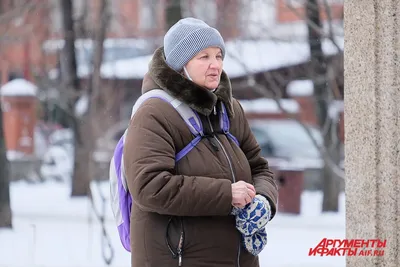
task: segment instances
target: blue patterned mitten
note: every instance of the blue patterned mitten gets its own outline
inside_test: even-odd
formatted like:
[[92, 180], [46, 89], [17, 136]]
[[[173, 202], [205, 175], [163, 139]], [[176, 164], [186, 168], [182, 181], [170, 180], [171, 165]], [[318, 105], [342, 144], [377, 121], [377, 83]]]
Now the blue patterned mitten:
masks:
[[242, 235], [246, 236], [250, 236], [254, 234], [258, 231], [265, 227], [269, 221], [271, 216], [271, 208], [269, 203], [267, 199], [261, 195], [256, 195], [252, 202], [242, 209], [237, 212], [236, 217], [236, 227], [238, 231], [242, 233]]
[[242, 235], [242, 243], [246, 250], [255, 256], [257, 256], [264, 248], [267, 244], [267, 233], [265, 228], [263, 228], [250, 236], [246, 236]]
[[230, 215], [234, 215], [235, 216], [240, 213], [241, 209], [237, 207], [234, 207], [233, 205]]

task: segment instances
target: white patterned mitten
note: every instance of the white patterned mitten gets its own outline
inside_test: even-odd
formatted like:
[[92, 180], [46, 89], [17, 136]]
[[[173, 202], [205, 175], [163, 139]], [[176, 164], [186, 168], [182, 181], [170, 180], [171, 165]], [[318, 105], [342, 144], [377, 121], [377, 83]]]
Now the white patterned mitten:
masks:
[[242, 235], [242, 243], [246, 250], [252, 254], [252, 255], [257, 256], [264, 248], [267, 244], [267, 233], [265, 228], [263, 228], [250, 236], [246, 236]]
[[267, 199], [261, 195], [256, 195], [252, 202], [242, 209], [236, 214], [236, 227], [238, 231], [242, 233], [242, 235], [246, 236], [250, 236], [265, 227], [269, 221], [271, 216], [271, 208], [269, 203]]

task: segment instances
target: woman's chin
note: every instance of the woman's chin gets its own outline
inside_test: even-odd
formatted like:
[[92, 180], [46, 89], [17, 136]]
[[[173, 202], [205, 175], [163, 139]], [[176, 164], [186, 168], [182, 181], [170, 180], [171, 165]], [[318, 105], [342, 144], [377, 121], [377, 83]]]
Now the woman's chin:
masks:
[[220, 82], [214, 82], [210, 83], [208, 83], [205, 85], [205, 89], [206, 88], [209, 90], [213, 90], [218, 87], [219, 83]]

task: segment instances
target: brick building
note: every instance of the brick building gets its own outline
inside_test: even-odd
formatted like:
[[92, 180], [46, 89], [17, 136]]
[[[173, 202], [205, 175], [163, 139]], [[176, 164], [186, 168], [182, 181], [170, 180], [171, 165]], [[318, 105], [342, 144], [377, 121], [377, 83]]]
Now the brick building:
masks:
[[[21, 77], [34, 82], [47, 75], [57, 66], [59, 53], [62, 46], [62, 14], [59, 0], [31, 0], [27, 5], [19, 6], [20, 1], [14, 0], [0, 1], [0, 40], [1, 44], [0, 55], [0, 80], [2, 85], [13, 77]], [[307, 35], [307, 28], [304, 19], [304, 8], [300, 1], [276, 0], [187, 0], [182, 2], [182, 8], [183, 16], [192, 16], [200, 18], [220, 30], [226, 41], [237, 39], [251, 40], [255, 38], [264, 39], [294, 40], [305, 39]], [[144, 48], [149, 44], [156, 46], [160, 44], [166, 27], [165, 10], [169, 0], [114, 0], [110, 2], [111, 21], [106, 37], [110, 40], [120, 40], [126, 46], [131, 46], [127, 39], [137, 43], [138, 39], [145, 42]], [[96, 20], [96, 16], [100, 0], [73, 0], [77, 39], [82, 40], [89, 38]], [[104, 87], [120, 90], [111, 90], [114, 96], [119, 96], [115, 103], [128, 99], [129, 103], [139, 94], [141, 90], [134, 91], [130, 88], [140, 88], [140, 77], [125, 79], [121, 81], [105, 78]], [[307, 77], [307, 73], [303, 73], [307, 68], [307, 62], [295, 65], [281, 66], [273, 70], [284, 75], [288, 72], [297, 74], [285, 79], [285, 84], [281, 84], [283, 94], [285, 98], [285, 88], [291, 79], [303, 79]], [[236, 98], [247, 99], [261, 97], [248, 84], [246, 77], [232, 77]], [[329, 0], [330, 8], [330, 15], [333, 20], [332, 26], [340, 28], [342, 23], [343, 5], [342, 0]], [[116, 118], [121, 118], [131, 108], [120, 108], [125, 105], [116, 104], [111, 113]], [[304, 100], [298, 99], [308, 114], [312, 114], [313, 108], [309, 105], [304, 106]], [[258, 72], [254, 74], [256, 80], [262, 81], [263, 72]], [[327, 15], [323, 7], [321, 17], [326, 21]], [[306, 117], [304, 121], [316, 121], [311, 115]], [[122, 48], [121, 56], [125, 57], [125, 52]]]
[[[1, 84], [5, 83], [11, 76], [22, 76], [29, 80], [33, 80], [37, 77], [43, 76], [57, 63], [57, 57], [44, 53], [43, 45], [46, 40], [62, 40], [62, 15], [59, 0], [31, 0], [25, 6], [21, 1], [15, 0], [0, 1], [0, 60]], [[274, 0], [186, 0], [182, 2], [183, 16], [193, 16], [203, 19], [220, 30], [226, 40], [237, 38], [277, 38], [284, 39], [303, 38], [306, 34], [306, 27], [303, 19], [304, 11], [300, 1]], [[163, 36], [165, 27], [165, 10], [168, 0], [112, 0], [110, 8], [112, 17], [107, 35], [110, 38], [135, 38], [155, 40]], [[74, 16], [77, 26], [77, 38], [90, 38], [91, 28], [95, 23], [99, 0], [74, 0]], [[343, 0], [329, 0], [331, 16], [335, 21], [341, 21], [343, 10]], [[322, 17], [326, 18], [326, 12], [322, 11]]]

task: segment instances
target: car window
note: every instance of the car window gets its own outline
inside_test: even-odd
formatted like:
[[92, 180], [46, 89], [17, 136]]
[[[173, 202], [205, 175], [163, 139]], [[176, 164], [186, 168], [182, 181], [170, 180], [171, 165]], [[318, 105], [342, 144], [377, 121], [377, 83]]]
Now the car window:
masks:
[[255, 138], [260, 146], [261, 150], [261, 156], [266, 157], [270, 157], [274, 156], [273, 144], [272, 146], [271, 141], [272, 140], [269, 140], [266, 132], [256, 127], [251, 127], [252, 133], [254, 134]]
[[[316, 158], [320, 158], [320, 153], [313, 143], [312, 139], [302, 126], [295, 121], [289, 120], [277, 121], [269, 120], [252, 123], [252, 130], [255, 134], [256, 139], [259, 140], [260, 146], [267, 140], [271, 144], [274, 156], [285, 157]], [[323, 143], [323, 138], [320, 132], [317, 128], [309, 127], [313, 137], [319, 145]]]

